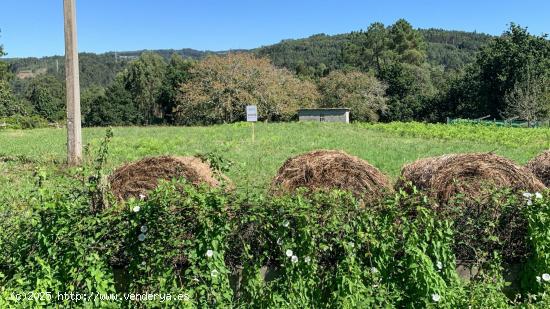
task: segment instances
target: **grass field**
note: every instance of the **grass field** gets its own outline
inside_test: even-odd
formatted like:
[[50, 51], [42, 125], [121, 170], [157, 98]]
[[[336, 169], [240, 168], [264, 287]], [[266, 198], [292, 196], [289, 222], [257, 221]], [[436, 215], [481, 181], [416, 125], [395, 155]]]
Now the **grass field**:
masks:
[[[125, 162], [153, 155], [192, 155], [200, 153], [215, 152], [233, 162], [227, 174], [240, 189], [265, 190], [278, 169], [287, 158], [313, 149], [339, 149], [367, 160], [394, 179], [398, 177], [402, 166], [419, 158], [457, 152], [486, 152], [491, 151], [523, 164], [542, 150], [550, 147], [550, 129], [536, 129], [504, 128], [464, 125], [453, 126], [415, 123], [365, 124], [303, 123], [256, 124], [256, 142], [251, 141], [251, 125], [247, 123], [205, 127], [113, 127], [114, 137], [110, 145], [108, 170]], [[65, 147], [66, 134], [64, 129], [38, 129], [34, 130], [0, 130], [0, 191], [4, 192], [0, 201], [12, 201], [31, 188], [33, 171], [42, 170], [49, 174], [50, 182], [55, 185], [56, 179], [64, 173]], [[105, 135], [105, 128], [85, 128], [84, 133], [84, 143], [89, 144], [92, 154]]]
[[[106, 134], [106, 128], [88, 128], [83, 131], [87, 152], [84, 167], [68, 169], [65, 164], [65, 129], [9, 130], [0, 131], [0, 300], [0, 307], [19, 307], [18, 295], [49, 292], [53, 295], [67, 291], [87, 293], [166, 292], [190, 295], [189, 307], [258, 308], [320, 308], [350, 308], [363, 307], [472, 308], [549, 307], [550, 258], [547, 253], [550, 246], [550, 192], [527, 192], [495, 191], [486, 199], [467, 199], [464, 205], [447, 212], [421, 193], [388, 195], [365, 207], [340, 192], [296, 197], [253, 194], [265, 192], [277, 170], [287, 158], [314, 149], [340, 149], [367, 160], [396, 180], [403, 165], [423, 157], [462, 152], [494, 152], [523, 164], [550, 145], [550, 130], [410, 123], [370, 124], [286, 123], [256, 125], [256, 141], [251, 140], [252, 124], [239, 123], [207, 127], [113, 127], [114, 136], [108, 145], [105, 173], [126, 162], [154, 155], [180, 155], [213, 154], [224, 159], [227, 174], [238, 188], [234, 191], [165, 185], [144, 199], [131, 200], [126, 203], [104, 204], [103, 195], [98, 194], [96, 172], [92, 168]], [[460, 280], [456, 273], [458, 256], [464, 249], [475, 252], [467, 257], [480, 263], [483, 270], [475, 280]], [[94, 307], [134, 307], [134, 302], [121, 300], [95, 302]], [[505, 262], [520, 263], [521, 274], [507, 285], [504, 278], [511, 266]], [[261, 280], [263, 265], [276, 265], [275, 280]], [[80, 307], [55, 298], [41, 304]], [[232, 274], [237, 274], [242, 285], [231, 288]], [[135, 306], [168, 307], [167, 303], [153, 302]], [[36, 307], [32, 301], [25, 303], [29, 308]], [[522, 247], [530, 251], [525, 256]]]

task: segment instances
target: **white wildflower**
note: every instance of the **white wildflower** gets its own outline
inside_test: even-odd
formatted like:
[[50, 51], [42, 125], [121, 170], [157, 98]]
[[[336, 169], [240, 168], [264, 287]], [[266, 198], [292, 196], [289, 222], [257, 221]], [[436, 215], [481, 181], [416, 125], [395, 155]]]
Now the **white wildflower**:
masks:
[[291, 260], [292, 263], [294, 263], [298, 262], [298, 257], [296, 255], [292, 255]]
[[140, 211], [140, 206], [136, 206], [134, 207], [133, 208], [133, 212], [137, 212], [136, 213]]
[[143, 200], [147, 197], [143, 194], [139, 194], [140, 201], [141, 200]]
[[306, 256], [304, 259], [304, 260], [308, 265], [310, 263], [311, 259], [309, 256]]
[[527, 200], [527, 204], [528, 206], [532, 206], [533, 202], [532, 204], [532, 200]]
[[212, 257], [214, 253], [213, 250], [209, 250], [211, 249], [207, 250], [206, 255], [208, 258]]
[[146, 237], [145, 234], [141, 233], [143, 234], [139, 234], [138, 239], [140, 241], [144, 241]]
[[219, 272], [215, 269], [211, 271], [211, 276], [213, 277], [217, 277], [217, 276]]
[[438, 261], [437, 261], [436, 265], [439, 270], [440, 270], [444, 267], [443, 266], [442, 262]]
[[293, 251], [289, 249], [285, 251], [285, 253], [287, 257], [292, 257], [293, 255]]
[[439, 294], [435, 293], [431, 295], [432, 300], [435, 302], [439, 302], [441, 298], [441, 296]]
[[370, 273], [378, 273], [378, 269], [375, 267], [371, 267], [370, 271], [372, 272]]
[[532, 196], [532, 194], [528, 192], [524, 192], [523, 195], [525, 198], [530, 199]]
[[542, 195], [540, 192], [536, 192], [535, 194], [535, 198], [538, 199], [542, 199], [543, 196]]
[[540, 276], [536, 276], [536, 281], [539, 283], [541, 283], [541, 277]]
[[545, 272], [542, 276], [542, 279], [547, 282], [550, 281], [550, 274], [546, 273]]
[[142, 227], [141, 225], [140, 231], [144, 233], [147, 232], [148, 229], [147, 226], [143, 225]]

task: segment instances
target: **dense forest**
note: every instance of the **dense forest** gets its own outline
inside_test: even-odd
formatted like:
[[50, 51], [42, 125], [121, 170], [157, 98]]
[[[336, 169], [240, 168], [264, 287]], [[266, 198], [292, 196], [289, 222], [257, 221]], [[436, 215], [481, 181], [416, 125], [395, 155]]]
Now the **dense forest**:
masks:
[[[330, 36], [323, 34], [314, 35], [304, 39], [292, 40], [284, 40], [277, 44], [256, 49], [257, 55], [269, 57], [275, 65], [288, 68], [300, 74], [315, 75], [322, 75], [331, 70], [343, 68], [346, 63], [342, 55], [342, 50], [353, 38], [355, 33]], [[492, 39], [490, 35], [457, 31], [450, 31], [439, 29], [419, 29], [418, 32], [426, 42], [426, 53], [428, 62], [433, 65], [440, 65], [449, 69], [459, 69], [473, 61], [474, 55], [478, 50]]]
[[[83, 125], [178, 124], [192, 125], [240, 121], [244, 119], [244, 105], [257, 104], [262, 119], [270, 121], [293, 120], [297, 108], [312, 106], [352, 108], [352, 119], [358, 121], [443, 121], [447, 117], [477, 118], [484, 117], [526, 120], [530, 123], [546, 119], [550, 116], [550, 43], [546, 36], [533, 36], [526, 29], [513, 24], [499, 36], [438, 29], [416, 29], [402, 18], [391, 25], [373, 23], [366, 29], [345, 34], [333, 35], [318, 34], [304, 39], [289, 40], [251, 50], [212, 52], [188, 49], [124, 52], [98, 54], [80, 53]], [[64, 57], [54, 56], [42, 58], [7, 58], [0, 62], [0, 116], [21, 119], [32, 116], [45, 122], [58, 122], [64, 119]]]

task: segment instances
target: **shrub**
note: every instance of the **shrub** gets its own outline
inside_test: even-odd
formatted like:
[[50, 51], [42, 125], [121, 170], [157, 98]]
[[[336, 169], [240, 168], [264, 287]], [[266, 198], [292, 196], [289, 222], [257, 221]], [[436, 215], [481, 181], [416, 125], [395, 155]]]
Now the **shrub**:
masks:
[[347, 193], [335, 191], [330, 193], [321, 193], [305, 196], [282, 197], [270, 199], [259, 198], [248, 208], [241, 209], [242, 213], [237, 216], [240, 220], [237, 226], [241, 228], [236, 233], [244, 247], [240, 257], [242, 262], [242, 293], [238, 302], [244, 306], [251, 305], [257, 307], [299, 307], [316, 308], [380, 306], [389, 305], [399, 297], [396, 291], [391, 289], [392, 284], [385, 279], [390, 270], [387, 262], [392, 261], [392, 253], [395, 240], [390, 236], [383, 242], [378, 241], [382, 235], [392, 235], [391, 216], [384, 218], [376, 218], [373, 210], [362, 207]]
[[48, 121], [45, 119], [37, 115], [31, 116], [14, 115], [9, 117], [0, 118], [0, 124], [5, 124], [5, 126], [0, 126], [0, 129], [4, 128], [15, 129], [28, 129], [41, 128], [48, 127]]
[[[451, 221], [441, 218], [422, 194], [400, 192], [393, 197], [363, 208], [350, 193], [336, 191], [313, 194], [276, 197], [242, 196], [217, 189], [187, 185], [181, 181], [163, 182], [146, 200], [132, 199], [125, 203], [101, 209], [94, 206], [90, 196], [95, 186], [73, 181], [51, 192], [40, 186], [29, 199], [29, 210], [2, 210], [0, 241], [0, 306], [16, 306], [14, 296], [29, 292], [49, 294], [53, 298], [23, 302], [29, 307], [83, 305], [58, 298], [58, 293], [75, 292], [99, 295], [118, 293], [119, 300], [92, 299], [86, 305], [117, 307], [121, 306], [254, 307], [269, 308], [292, 307], [320, 308], [391, 307], [479, 307], [506, 307], [512, 304], [545, 303], [550, 283], [545, 282], [550, 264], [548, 222], [550, 211], [547, 195], [533, 195], [517, 202], [524, 203], [532, 251], [524, 265], [524, 282], [521, 287], [522, 302], [506, 297], [499, 247], [489, 253], [480, 273], [468, 283], [458, 278], [453, 250], [456, 228]], [[130, 301], [123, 298], [124, 293], [168, 293], [172, 295], [184, 295], [184, 299], [167, 301]], [[37, 183], [45, 176], [40, 173]]]

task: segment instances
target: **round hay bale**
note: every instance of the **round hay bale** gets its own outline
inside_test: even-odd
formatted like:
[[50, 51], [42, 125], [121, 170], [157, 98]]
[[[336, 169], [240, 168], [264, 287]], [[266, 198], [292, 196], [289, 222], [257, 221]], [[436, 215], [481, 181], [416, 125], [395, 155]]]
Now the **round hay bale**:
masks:
[[406, 187], [409, 182], [421, 190], [436, 198], [439, 203], [446, 204], [450, 199], [458, 194], [468, 197], [474, 198], [484, 194], [484, 190], [488, 185], [494, 188], [509, 188], [515, 191], [527, 191], [531, 192], [542, 191], [545, 186], [527, 169], [517, 165], [513, 161], [491, 153], [470, 153], [468, 154], [450, 154], [436, 157], [421, 159], [405, 166], [402, 170], [400, 178], [396, 185], [397, 189]]
[[183, 178], [193, 185], [198, 185], [205, 184], [212, 187], [217, 187], [221, 184], [215, 177], [214, 173], [208, 164], [204, 163], [201, 159], [194, 157], [157, 156], [159, 157], [150, 157], [121, 166], [114, 171], [109, 178], [111, 190], [115, 197], [120, 201], [126, 200], [132, 197], [137, 198], [141, 196], [147, 196], [147, 193], [157, 187], [159, 179], [166, 180], [170, 180], [176, 178]]
[[533, 159], [527, 163], [526, 167], [542, 182], [548, 187], [550, 187], [550, 150], [546, 150]]
[[527, 221], [520, 208], [508, 203], [509, 194], [504, 191], [510, 189], [515, 193], [543, 191], [544, 186], [529, 170], [516, 164], [510, 160], [491, 153], [470, 153], [468, 154], [451, 154], [419, 160], [404, 167], [396, 187], [410, 191], [409, 182], [434, 199], [438, 204], [436, 209], [440, 218], [452, 220], [456, 228], [454, 236], [454, 251], [457, 261], [464, 265], [474, 265], [485, 260], [485, 254], [490, 254], [494, 251], [500, 251], [505, 263], [512, 265], [525, 262], [531, 251], [527, 237]]
[[271, 191], [275, 194], [279, 195], [287, 192], [292, 192], [299, 188], [305, 188], [311, 191], [325, 191], [333, 189], [337, 189], [349, 191], [356, 197], [365, 201], [370, 201], [382, 197], [384, 193], [393, 191], [388, 177], [366, 161], [341, 151], [333, 150], [318, 150], [296, 156], [287, 160], [279, 170], [277, 175], [273, 180], [271, 186]]

